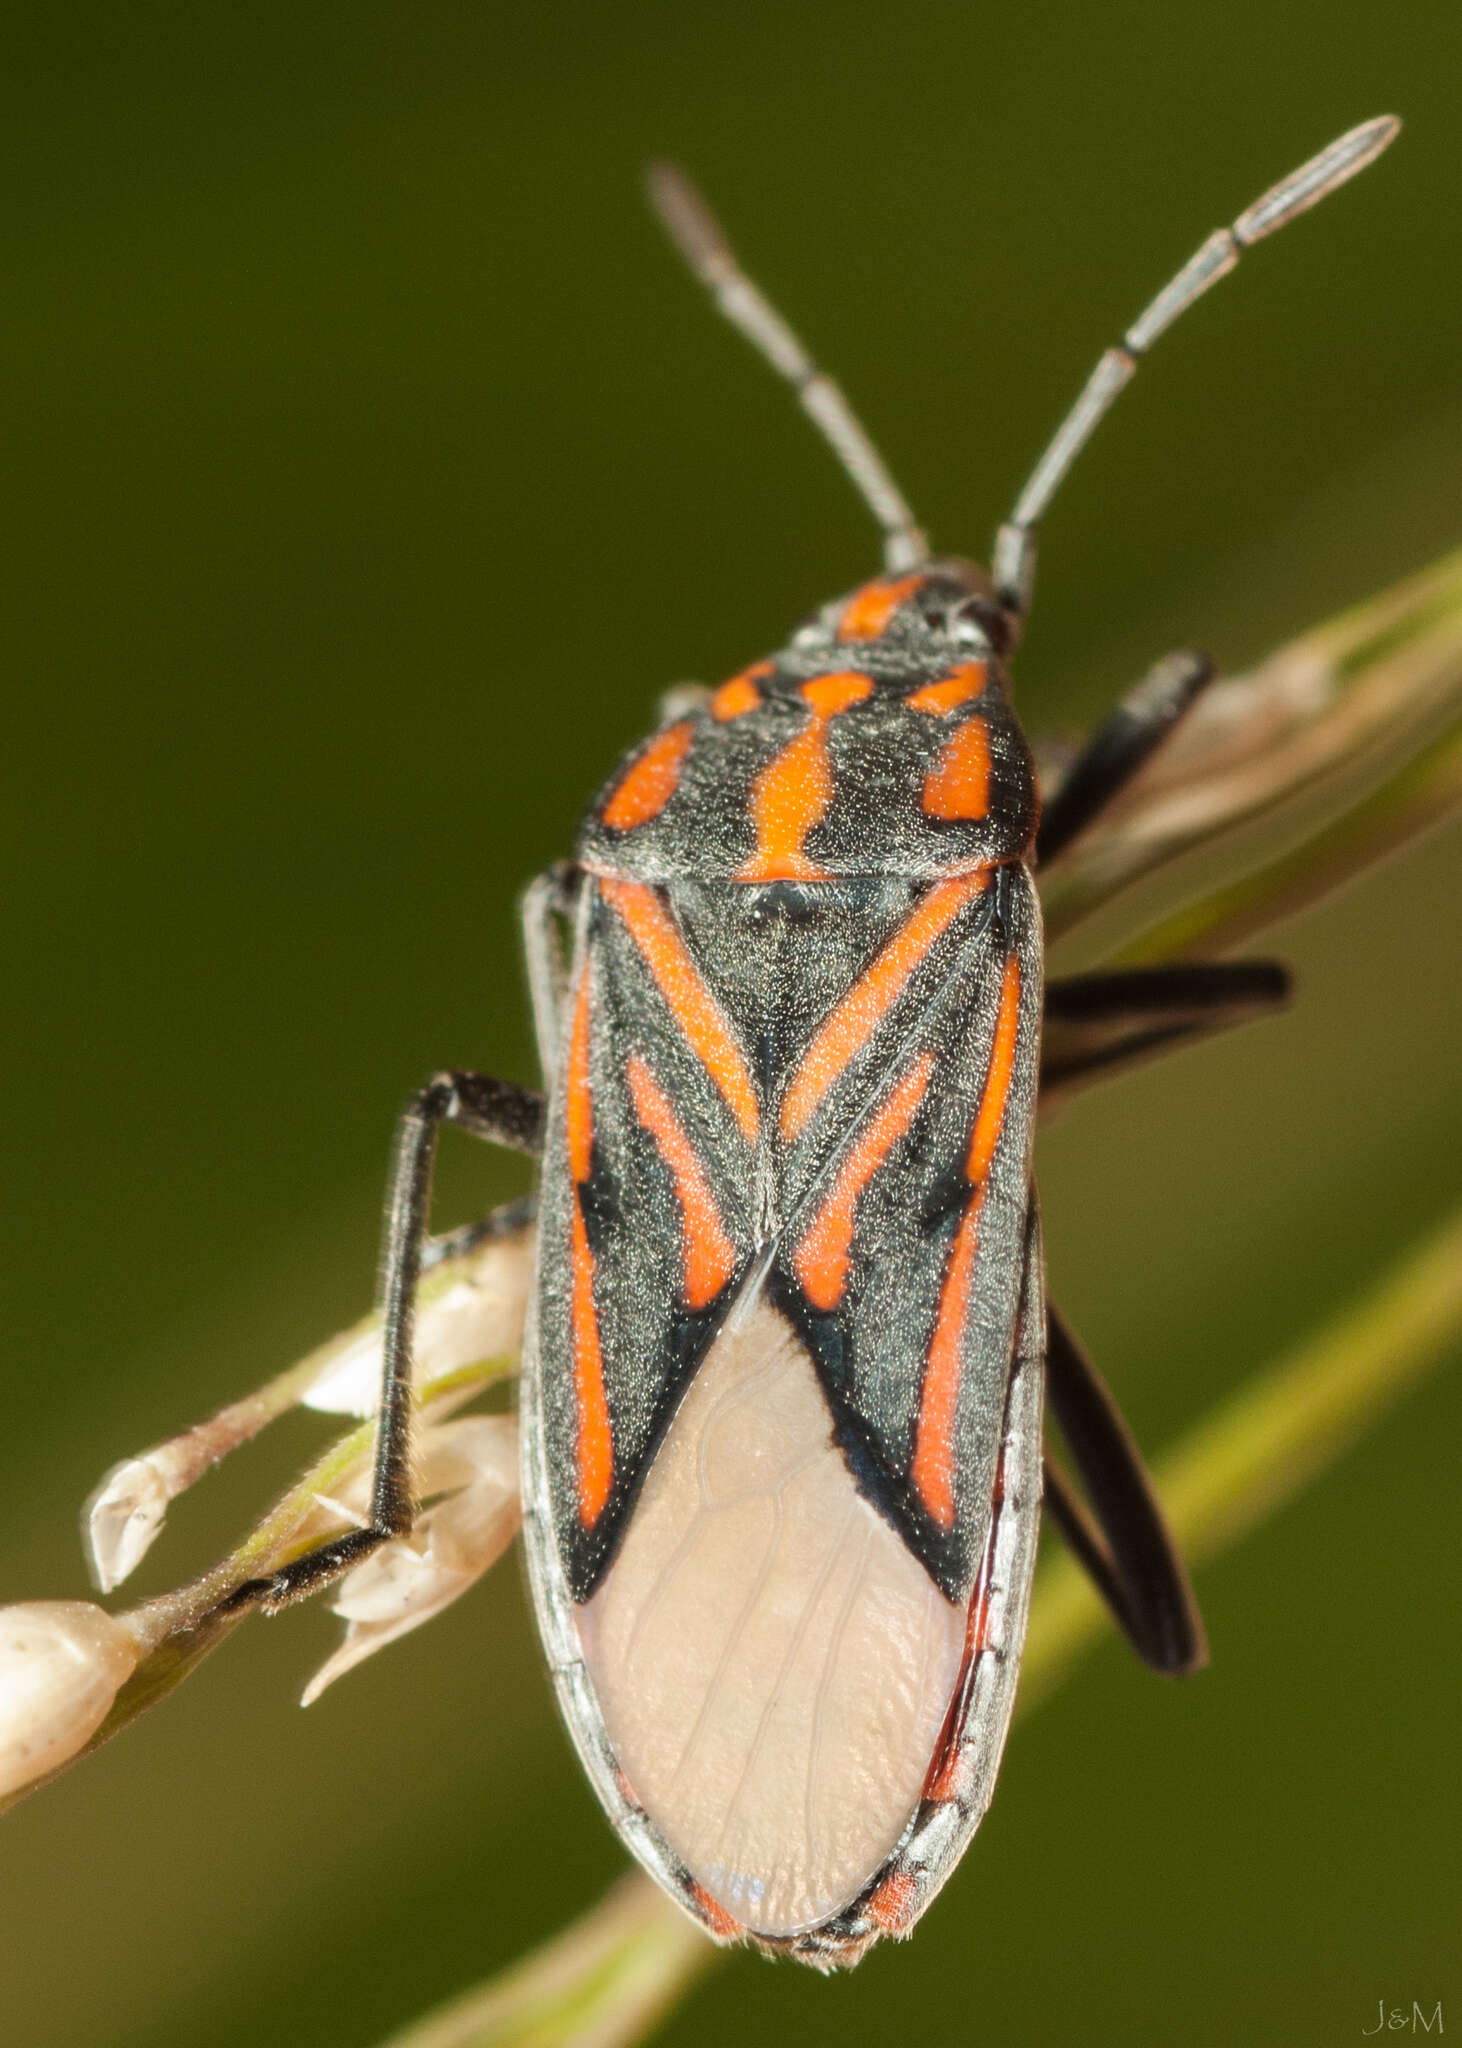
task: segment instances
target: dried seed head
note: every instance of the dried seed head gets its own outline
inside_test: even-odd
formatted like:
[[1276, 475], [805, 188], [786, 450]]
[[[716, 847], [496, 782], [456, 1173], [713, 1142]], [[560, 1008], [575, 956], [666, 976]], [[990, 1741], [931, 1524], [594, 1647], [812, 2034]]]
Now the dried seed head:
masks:
[[515, 1422], [507, 1416], [464, 1417], [425, 1432], [420, 1451], [424, 1491], [455, 1489], [422, 1515], [408, 1540], [388, 1544], [344, 1579], [333, 1610], [349, 1624], [342, 1646], [313, 1677], [301, 1700], [310, 1705], [336, 1679], [387, 1644], [440, 1613], [480, 1578], [508, 1547], [520, 1521]]
[[[418, 1309], [413, 1347], [417, 1381], [426, 1381], [479, 1361], [515, 1356], [521, 1346], [523, 1323], [532, 1270], [531, 1232], [491, 1245], [469, 1276], [456, 1280], [438, 1297], [423, 1302]], [[380, 1393], [381, 1337], [377, 1326], [363, 1329], [352, 1342], [335, 1354], [302, 1401], [307, 1407], [326, 1412], [370, 1416]]]
[[153, 1454], [146, 1454], [116, 1464], [104, 1477], [82, 1510], [82, 1538], [100, 1591], [111, 1592], [137, 1567], [163, 1526], [168, 1505], [175, 1492]]
[[142, 1648], [123, 1623], [87, 1602], [29, 1602], [0, 1608], [0, 1795], [16, 1791], [49, 1773], [77, 1753], [105, 1718], [118, 1692], [138, 1663]]
[[[382, 1360], [379, 1315], [373, 1317], [201, 1423], [111, 1468], [82, 1510], [82, 1540], [96, 1584], [110, 1592], [133, 1572], [162, 1530], [169, 1505], [215, 1465], [279, 1416], [302, 1403], [322, 1411], [370, 1416], [378, 1399]], [[519, 1350], [532, 1264], [532, 1230], [526, 1228], [447, 1259], [428, 1282], [418, 1309], [415, 1350], [418, 1383], [429, 1383], [467, 1367], [513, 1360]], [[471, 1397], [474, 1388], [453, 1386], [436, 1390], [432, 1408], [441, 1417]]]

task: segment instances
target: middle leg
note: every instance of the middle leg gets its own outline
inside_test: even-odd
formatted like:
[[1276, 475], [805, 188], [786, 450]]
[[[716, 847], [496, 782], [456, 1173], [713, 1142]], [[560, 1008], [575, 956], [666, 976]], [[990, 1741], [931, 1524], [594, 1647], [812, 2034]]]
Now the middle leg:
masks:
[[1132, 779], [1170, 735], [1217, 672], [1211, 657], [1201, 652], [1185, 648], [1161, 658], [1092, 733], [1043, 810], [1036, 842], [1036, 866], [1048, 865], [1071, 844]]
[[1258, 959], [1188, 963], [1093, 972], [1047, 984], [1040, 1090], [1044, 1106], [1097, 1078], [1110, 1075], [1171, 1046], [1269, 1014], [1287, 1003], [1292, 983], [1288, 969], [1278, 961]]

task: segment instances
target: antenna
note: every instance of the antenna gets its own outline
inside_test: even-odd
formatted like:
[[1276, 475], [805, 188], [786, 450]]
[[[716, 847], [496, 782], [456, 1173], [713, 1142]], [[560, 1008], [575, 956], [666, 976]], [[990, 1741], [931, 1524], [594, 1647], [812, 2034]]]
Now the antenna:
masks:
[[928, 543], [887, 468], [835, 382], [816, 365], [788, 324], [743, 271], [718, 223], [695, 187], [677, 166], [657, 162], [647, 172], [647, 190], [651, 204], [688, 265], [707, 287], [721, 312], [796, 391], [803, 406], [883, 529], [886, 568], [892, 573], [916, 567], [928, 560]]
[[1119, 345], [1106, 351], [1028, 479], [1007, 522], [997, 532], [992, 577], [1000, 604], [1022, 615], [1029, 606], [1035, 566], [1035, 528], [1079, 454], [1155, 340], [1212, 285], [1235, 268], [1244, 249], [1291, 222], [1374, 161], [1399, 133], [1399, 119], [1382, 115], [1351, 129], [1268, 191], [1227, 227], [1211, 235], [1138, 317]]

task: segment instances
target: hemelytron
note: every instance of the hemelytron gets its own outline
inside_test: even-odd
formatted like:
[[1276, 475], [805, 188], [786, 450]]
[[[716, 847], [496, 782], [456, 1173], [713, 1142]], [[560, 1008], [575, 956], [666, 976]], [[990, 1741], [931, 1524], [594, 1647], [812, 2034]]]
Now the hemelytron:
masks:
[[[1191, 1671], [1206, 1655], [1200, 1617], [1135, 1449], [1102, 1383], [1046, 1298], [1030, 1158], [1044, 1013], [1083, 1019], [1101, 1067], [1282, 1000], [1288, 980], [1273, 962], [1226, 962], [1081, 977], [1044, 987], [1036, 868], [1062, 852], [1170, 732], [1211, 675], [1203, 657], [1170, 656], [1111, 714], [1044, 806], [1006, 672], [1032, 597], [1035, 528], [1076, 456], [1155, 338], [1242, 254], [1372, 161], [1397, 132], [1384, 117], [1350, 131], [1209, 238], [1100, 361], [997, 535], [991, 574], [931, 555], [911, 512], [840, 393], [742, 271], [702, 203], [678, 171], [652, 173], [653, 202], [725, 313], [792, 384], [884, 528], [885, 572], [814, 614], [785, 645], [667, 718], [615, 771], [587, 814], [573, 858], [528, 890], [524, 923], [547, 1099], [479, 1075], [445, 1071], [416, 1096], [398, 1126], [384, 1257], [385, 1358], [371, 1521], [242, 1593], [272, 1607], [316, 1588], [410, 1525], [411, 1336], [438, 1128], [445, 1121], [540, 1155], [539, 1240], [521, 1391], [526, 1542], [539, 1620], [568, 1728], [607, 1811], [635, 1855], [708, 1930], [830, 1967], [909, 1929], [953, 1868], [989, 1801], [1011, 1711], [1043, 1494], [1139, 1652], [1162, 1671]], [[1047, 1390], [1090, 1505], [1041, 1446]]]

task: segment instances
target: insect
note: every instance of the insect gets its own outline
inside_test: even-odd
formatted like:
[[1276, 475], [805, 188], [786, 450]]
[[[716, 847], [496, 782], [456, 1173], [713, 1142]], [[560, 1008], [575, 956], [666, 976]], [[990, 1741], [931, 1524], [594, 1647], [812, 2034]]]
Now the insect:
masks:
[[[436, 1140], [443, 1122], [541, 1156], [537, 1271], [521, 1388], [525, 1527], [537, 1613], [567, 1725], [600, 1798], [633, 1853], [708, 1930], [830, 1968], [911, 1927], [957, 1863], [990, 1798], [1012, 1707], [1043, 1496], [1141, 1655], [1161, 1671], [1192, 1671], [1207, 1654], [1198, 1609], [1132, 1440], [1082, 1348], [1046, 1299], [1031, 1152], [1044, 1013], [1087, 1026], [1089, 1065], [1117, 1066], [1162, 1036], [1219, 1026], [1284, 999], [1284, 969], [1255, 960], [1090, 975], [1044, 986], [1036, 868], [1060, 854], [1149, 758], [1209, 681], [1211, 664], [1191, 653], [1161, 661], [1090, 739], [1041, 813], [1032, 756], [1010, 703], [1007, 664], [1030, 606], [1037, 524], [1078, 453], [1153, 341], [1249, 247], [1371, 163], [1398, 128], [1382, 117], [1344, 135], [1206, 241], [1099, 363], [997, 535], [992, 572], [933, 557], [891, 477], [839, 392], [748, 278], [681, 173], [655, 170], [651, 195], [671, 234], [728, 316], [794, 388], [884, 529], [885, 572], [819, 611], [780, 649], [668, 718], [615, 772], [588, 812], [573, 858], [528, 889], [523, 918], [547, 1098], [475, 1073], [445, 1071], [418, 1093], [398, 1125], [384, 1252], [385, 1358], [370, 1522], [243, 1589], [242, 1601], [277, 1607], [314, 1590], [411, 1525], [411, 1342]], [[1046, 1391], [1088, 1499], [1042, 1451]]]

